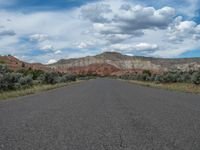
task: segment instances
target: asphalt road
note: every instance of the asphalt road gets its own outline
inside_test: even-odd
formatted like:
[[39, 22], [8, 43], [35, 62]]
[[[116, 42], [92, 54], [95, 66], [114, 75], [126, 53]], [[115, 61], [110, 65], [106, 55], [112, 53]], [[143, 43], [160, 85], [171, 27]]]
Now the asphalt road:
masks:
[[38, 94], [15, 99], [16, 100], [0, 101], [0, 150], [200, 150], [200, 95], [173, 92], [145, 87], [132, 84], [121, 81], [105, 79], [98, 79]]

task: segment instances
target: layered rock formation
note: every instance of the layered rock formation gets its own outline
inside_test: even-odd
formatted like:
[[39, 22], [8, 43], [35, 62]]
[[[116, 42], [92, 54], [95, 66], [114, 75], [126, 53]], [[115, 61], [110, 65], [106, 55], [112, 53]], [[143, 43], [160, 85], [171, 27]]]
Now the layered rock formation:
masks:
[[51, 71], [58, 72], [68, 73], [83, 74], [85, 75], [90, 74], [95, 74], [103, 76], [112, 75], [120, 75], [136, 73], [140, 73], [144, 70], [149, 70], [154, 73], [161, 73], [166, 71], [177, 70], [185, 71], [196, 70], [200, 70], [200, 58], [194, 58], [174, 59], [170, 59], [156, 58], [131, 56], [123, 55], [119, 53], [113, 52], [107, 52], [94, 56], [89, 56], [81, 58], [71, 59], [64, 59], [60, 60], [56, 63], [50, 65], [46, 65], [34, 63], [34, 64], [23, 62], [12, 56], [0, 56], [0, 62], [8, 65], [10, 69], [16, 70], [23, 69], [43, 70], [44, 71], [53, 72]]
[[73, 59], [63, 59], [55, 63], [48, 66], [52, 68], [52, 69], [67, 73], [67, 72], [79, 74], [88, 74], [109, 75], [119, 75], [133, 73], [139, 73], [143, 71], [144, 70], [149, 70], [152, 72], [157, 73], [166, 72], [164, 71], [178, 70], [185, 71], [196, 70], [200, 69], [200, 58], [177, 59], [168, 59], [156, 58], [127, 56], [119, 53], [113, 52], [107, 52], [94, 56], [89, 56], [81, 58]]

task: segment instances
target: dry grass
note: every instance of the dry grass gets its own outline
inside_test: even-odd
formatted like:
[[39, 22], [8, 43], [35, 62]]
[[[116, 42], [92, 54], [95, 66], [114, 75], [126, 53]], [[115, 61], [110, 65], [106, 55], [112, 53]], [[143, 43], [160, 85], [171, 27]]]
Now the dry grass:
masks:
[[154, 82], [140, 81], [131, 81], [129, 82], [133, 83], [146, 86], [157, 88], [160, 88], [169, 90], [178, 91], [192, 93], [199, 94], [200, 92], [200, 86], [189, 83], [166, 83], [164, 84], [160, 83], [158, 84]]
[[66, 86], [70, 84], [78, 83], [79, 81], [75, 82], [69, 83], [63, 83], [52, 85], [37, 85], [30, 88], [20, 90], [12, 91], [4, 92], [0, 93], [0, 100], [6, 100], [6, 99], [18, 97], [32, 94], [38, 93], [40, 92], [49, 90], [57, 88]]

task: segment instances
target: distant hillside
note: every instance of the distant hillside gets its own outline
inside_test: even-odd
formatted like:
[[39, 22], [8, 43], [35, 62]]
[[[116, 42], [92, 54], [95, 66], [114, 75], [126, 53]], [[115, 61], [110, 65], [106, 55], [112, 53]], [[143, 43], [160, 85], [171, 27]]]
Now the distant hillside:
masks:
[[135, 73], [140, 73], [144, 70], [149, 70], [154, 73], [161, 73], [166, 71], [177, 70], [185, 71], [196, 70], [200, 70], [200, 58], [195, 58], [173, 59], [156, 58], [148, 57], [128, 56], [115, 52], [107, 52], [94, 56], [89, 56], [81, 58], [67, 59], [62, 59], [55, 63], [54, 64], [46, 65], [35, 63], [32, 64], [21, 61], [16, 58], [12, 56], [0, 56], [0, 64], [8, 64], [9, 68], [15, 70], [24, 69], [28, 69], [30, 68], [34, 70], [52, 71], [68, 73], [83, 74], [96, 74], [104, 76], [105, 75], [121, 75]]
[[5, 64], [10, 68], [8, 69], [15, 70], [26, 69], [30, 69], [30, 68], [34, 70], [41, 70], [45, 71], [49, 71], [53, 70], [49, 67], [39, 63], [30, 63], [24, 62], [18, 59], [13, 56], [9, 56], [11, 55], [7, 56], [0, 56], [0, 64]]
[[173, 59], [155, 58], [147, 57], [129, 56], [114, 52], [107, 52], [94, 56], [89, 56], [81, 58], [73, 59], [64, 59], [60, 60], [56, 63], [50, 65], [48, 66], [52, 68], [64, 72], [71, 72], [79, 74], [89, 74], [94, 73], [92, 74], [109, 75], [117, 75], [133, 73], [139, 73], [144, 70], [149, 70], [155, 73], [158, 73], [166, 71], [175, 70], [187, 71], [200, 69], [200, 58], [195, 58]]

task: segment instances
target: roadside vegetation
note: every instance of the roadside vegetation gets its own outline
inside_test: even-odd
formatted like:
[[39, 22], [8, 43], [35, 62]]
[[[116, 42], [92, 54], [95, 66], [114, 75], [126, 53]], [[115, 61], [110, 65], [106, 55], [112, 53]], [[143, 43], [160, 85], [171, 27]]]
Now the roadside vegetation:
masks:
[[[16, 71], [9, 70], [5, 64], [1, 63], [0, 68], [0, 99], [5, 99], [13, 97], [23, 96], [29, 94], [37, 93], [38, 92], [55, 88], [64, 86], [70, 83], [74, 82], [78, 80], [85, 80], [94, 79], [101, 76], [95, 74], [77, 75], [63, 73], [55, 72], [45, 72], [40, 70], [24, 69]], [[148, 70], [144, 70], [142, 73], [125, 75], [118, 77], [113, 78], [118, 78], [130, 81], [137, 84], [166, 89], [173, 90], [196, 93], [200, 93], [200, 71], [192, 71], [188, 72], [176, 71], [166, 72], [162, 74], [153, 74]]]
[[5, 99], [7, 98], [21, 96], [38, 92], [51, 89], [58, 87], [61, 87], [77, 80], [77, 76], [70, 74], [59, 73], [51, 72], [45, 72], [38, 70], [32, 70], [31, 68], [27, 70], [12, 71], [8, 69], [6, 65], [0, 65], [0, 99]]
[[136, 74], [120, 76], [120, 79], [127, 80], [131, 81], [133, 83], [154, 87], [167, 89], [170, 90], [174, 90], [186, 92], [196, 93], [200, 93], [200, 70], [198, 71], [192, 71], [188, 72], [176, 71], [166, 72], [162, 74], [153, 74], [148, 70], [144, 70], [142, 74]]
[[0, 100], [4, 100], [10, 98], [18, 97], [27, 95], [32, 94], [38, 93], [42, 91], [45, 91], [57, 88], [62, 87], [67, 85], [67, 83], [61, 83], [52, 85], [48, 84], [40, 85], [35, 85], [31, 87], [23, 89], [19, 89], [10, 91], [1, 92], [0, 95]]

